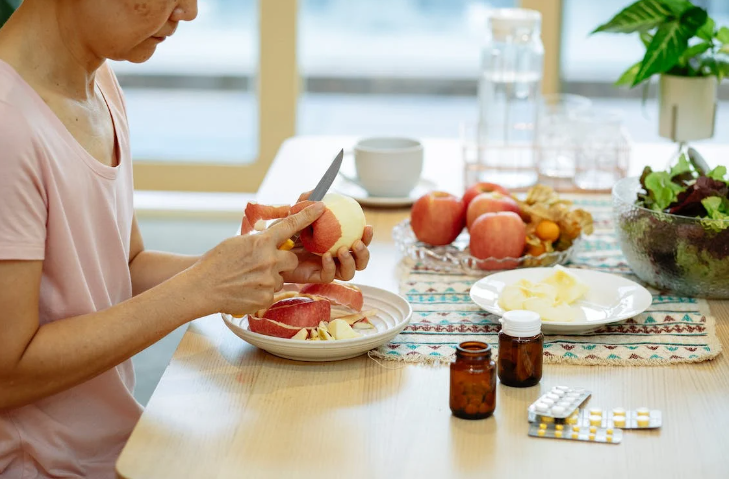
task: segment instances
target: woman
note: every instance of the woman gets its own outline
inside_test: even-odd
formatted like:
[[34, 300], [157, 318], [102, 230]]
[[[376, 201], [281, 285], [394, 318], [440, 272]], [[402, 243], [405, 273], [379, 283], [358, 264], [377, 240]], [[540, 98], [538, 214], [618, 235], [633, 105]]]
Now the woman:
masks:
[[150, 58], [159, 44], [174, 33], [180, 21], [193, 21], [197, 12], [196, 0], [26, 0], [0, 31], [0, 477], [114, 477], [114, 462], [142, 411], [132, 396], [134, 378], [130, 358], [187, 321], [220, 311], [243, 315], [269, 305], [283, 282], [330, 282], [336, 277], [347, 280], [367, 265], [371, 227], [353, 247], [353, 254], [343, 247], [336, 259], [278, 250], [279, 245], [318, 218], [324, 208], [319, 202], [260, 234], [229, 238], [200, 258], [145, 251], [132, 208], [132, 176], [125, 108], [122, 94], [106, 59], [142, 62]]

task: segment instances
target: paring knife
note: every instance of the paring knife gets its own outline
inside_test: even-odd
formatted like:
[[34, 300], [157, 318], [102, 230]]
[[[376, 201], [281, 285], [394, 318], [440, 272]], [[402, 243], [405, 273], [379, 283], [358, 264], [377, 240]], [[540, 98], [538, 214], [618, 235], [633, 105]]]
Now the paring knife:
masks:
[[[337, 176], [340, 169], [345, 150], [341, 149], [318, 183], [309, 195], [308, 200], [313, 201], [320, 201], [324, 197]], [[278, 248], [281, 250], [287, 250], [291, 249], [298, 238], [300, 234], [296, 234], [295, 236], [283, 244]]]
[[308, 200], [314, 201], [318, 201], [322, 200], [332, 184], [340, 169], [344, 153], [343, 149], [341, 149], [319, 182], [309, 196]]

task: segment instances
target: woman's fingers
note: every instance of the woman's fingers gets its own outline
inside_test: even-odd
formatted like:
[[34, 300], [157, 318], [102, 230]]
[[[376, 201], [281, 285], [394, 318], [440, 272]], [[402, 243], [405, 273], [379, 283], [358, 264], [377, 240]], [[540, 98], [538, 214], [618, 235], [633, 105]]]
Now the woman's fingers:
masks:
[[363, 241], [357, 241], [353, 246], [353, 250], [356, 268], [359, 271], [364, 270], [369, 262], [370, 255], [368, 249]]
[[339, 270], [339, 275], [338, 275], [341, 280], [347, 281], [351, 280], [354, 276], [356, 271], [356, 266], [354, 258], [346, 247], [341, 247], [337, 252], [337, 257], [339, 261], [340, 265]]
[[279, 274], [275, 272], [275, 281], [276, 283], [275, 288], [275, 292], [281, 291], [284, 285], [284, 281], [283, 277]]
[[366, 225], [365, 229], [364, 229], [362, 237], [362, 242], [366, 245], [364, 246], [369, 246], [373, 238], [374, 232], [373, 227], [370, 225]]
[[335, 262], [330, 253], [325, 253], [322, 257], [322, 268], [320, 272], [320, 282], [324, 283], [328, 283], [332, 282], [335, 278], [337, 273], [337, 266]]
[[282, 272], [287, 272], [295, 270], [298, 266], [299, 262], [298, 258], [296, 254], [290, 251], [277, 251], [277, 273]]
[[262, 234], [270, 237], [275, 241], [277, 248], [289, 239], [295, 234], [308, 226], [321, 216], [325, 209], [324, 205], [320, 202], [316, 202], [297, 213], [289, 216], [265, 230]]

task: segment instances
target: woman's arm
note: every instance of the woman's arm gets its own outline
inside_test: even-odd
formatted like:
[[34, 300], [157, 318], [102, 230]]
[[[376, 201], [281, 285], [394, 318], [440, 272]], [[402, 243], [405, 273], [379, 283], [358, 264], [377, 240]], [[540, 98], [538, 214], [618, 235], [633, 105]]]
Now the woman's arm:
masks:
[[129, 300], [103, 311], [60, 320], [39, 327], [38, 306], [42, 261], [0, 261], [0, 387], [0, 410], [24, 405], [81, 383], [117, 365], [160, 339], [181, 325], [208, 312], [202, 298], [194, 293], [190, 278], [181, 275]]
[[0, 261], [0, 410], [21, 406], [77, 385], [117, 365], [192, 319], [219, 311], [241, 314], [249, 313], [271, 304], [274, 292], [284, 283], [280, 273], [294, 270], [298, 263], [297, 256], [288, 251], [281, 251], [277, 248], [294, 234], [313, 222], [323, 211], [322, 205], [318, 204], [290, 217], [263, 233], [227, 239], [202, 257], [195, 265], [137, 296], [105, 310], [52, 322], [39, 327], [39, 294], [43, 261]]
[[136, 215], [134, 215], [131, 232], [130, 245], [129, 267], [131, 276], [133, 295], [135, 296], [156, 286], [195, 264], [201, 256], [184, 255], [162, 252], [145, 250], [142, 237], [137, 222]]

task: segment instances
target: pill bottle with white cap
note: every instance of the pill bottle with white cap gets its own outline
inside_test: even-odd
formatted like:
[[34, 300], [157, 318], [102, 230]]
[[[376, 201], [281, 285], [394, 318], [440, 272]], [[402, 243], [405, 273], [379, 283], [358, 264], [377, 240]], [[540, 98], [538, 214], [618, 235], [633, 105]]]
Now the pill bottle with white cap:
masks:
[[543, 345], [544, 337], [541, 331], [541, 318], [536, 312], [521, 310], [507, 311], [500, 320], [502, 328], [499, 334], [498, 349], [498, 377], [503, 385], [515, 387], [528, 387], [538, 384], [542, 376], [543, 352]]

